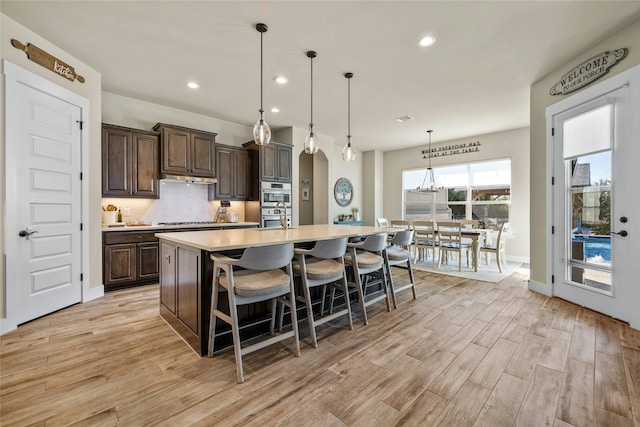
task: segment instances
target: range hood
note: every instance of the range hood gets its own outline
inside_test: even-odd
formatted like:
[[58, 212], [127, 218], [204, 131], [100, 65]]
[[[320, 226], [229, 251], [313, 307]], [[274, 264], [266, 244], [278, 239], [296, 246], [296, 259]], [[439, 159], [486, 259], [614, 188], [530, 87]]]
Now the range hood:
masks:
[[217, 178], [197, 177], [187, 176], [166, 174], [162, 174], [160, 178], [161, 181], [178, 182], [193, 184], [212, 184], [217, 183]]

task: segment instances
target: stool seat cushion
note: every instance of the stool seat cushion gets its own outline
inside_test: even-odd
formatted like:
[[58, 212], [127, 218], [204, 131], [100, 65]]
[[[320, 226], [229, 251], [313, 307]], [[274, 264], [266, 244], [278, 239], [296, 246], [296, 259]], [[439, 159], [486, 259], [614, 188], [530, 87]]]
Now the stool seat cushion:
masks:
[[[337, 280], [343, 276], [343, 267], [341, 263], [332, 259], [322, 259], [310, 257], [305, 259], [308, 280], [330, 280], [334, 278]], [[294, 264], [294, 271], [298, 274], [300, 274], [300, 264]]]
[[[289, 292], [290, 288], [290, 277], [286, 272], [280, 269], [275, 269], [266, 271], [248, 270], [241, 270], [233, 272], [235, 292], [238, 296], [251, 297], [270, 294], [285, 293]], [[227, 289], [229, 286], [227, 277], [224, 275], [220, 277], [220, 284]]]
[[[378, 266], [381, 266], [383, 261], [382, 257], [374, 253], [366, 251], [357, 251], [357, 258], [358, 266], [362, 268], [374, 268]], [[345, 263], [352, 264], [351, 254], [348, 254], [344, 256]]]
[[408, 250], [393, 246], [391, 246], [387, 248], [387, 255], [389, 260], [392, 261], [399, 261], [408, 260], [410, 256], [410, 254]]

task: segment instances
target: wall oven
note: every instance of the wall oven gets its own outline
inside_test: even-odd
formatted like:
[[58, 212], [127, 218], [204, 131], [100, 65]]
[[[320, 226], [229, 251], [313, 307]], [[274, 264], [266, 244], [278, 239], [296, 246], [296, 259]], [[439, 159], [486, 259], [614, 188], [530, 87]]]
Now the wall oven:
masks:
[[[260, 223], [261, 228], [281, 228], [280, 215], [278, 210], [271, 208], [262, 208], [261, 210]], [[286, 218], [287, 222], [287, 226], [290, 227], [292, 218], [289, 208], [287, 208], [287, 214]]]
[[291, 194], [292, 188], [290, 183], [262, 182], [261, 184], [260, 201], [261, 208], [275, 207], [278, 202], [284, 202], [289, 210], [291, 206]]

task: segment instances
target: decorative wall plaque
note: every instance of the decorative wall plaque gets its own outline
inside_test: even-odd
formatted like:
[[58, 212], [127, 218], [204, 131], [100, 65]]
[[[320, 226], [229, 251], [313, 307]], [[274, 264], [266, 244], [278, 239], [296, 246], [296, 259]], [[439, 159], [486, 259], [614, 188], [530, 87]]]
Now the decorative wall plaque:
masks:
[[628, 52], [628, 48], [623, 48], [613, 51], [605, 51], [579, 64], [561, 77], [561, 78], [549, 91], [550, 95], [568, 94], [593, 82], [608, 73], [609, 69], [625, 58]]
[[347, 206], [352, 203], [353, 195], [353, 186], [351, 182], [346, 178], [339, 178], [336, 182], [334, 189], [334, 197], [339, 206], [343, 207]]
[[83, 84], [85, 81], [84, 77], [76, 74], [74, 68], [45, 51], [30, 43], [26, 45], [15, 39], [11, 39], [11, 44], [16, 48], [24, 51], [29, 59], [38, 64], [71, 81], [77, 80]]
[[456, 144], [445, 146], [436, 147], [431, 149], [430, 153], [428, 149], [421, 150], [421, 154], [423, 159], [433, 158], [446, 156], [479, 152], [481, 144], [478, 140], [473, 142]]

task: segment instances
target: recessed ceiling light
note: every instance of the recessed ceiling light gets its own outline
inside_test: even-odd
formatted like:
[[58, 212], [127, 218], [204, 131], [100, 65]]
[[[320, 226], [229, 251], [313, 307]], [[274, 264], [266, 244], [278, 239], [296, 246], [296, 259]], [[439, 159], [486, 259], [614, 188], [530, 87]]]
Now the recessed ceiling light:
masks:
[[188, 81], [187, 86], [192, 89], [196, 89], [199, 88], [199, 84], [195, 82], [191, 81], [193, 82], [189, 82]]
[[414, 119], [415, 118], [409, 115], [404, 115], [402, 116], [397, 117], [393, 120], [399, 121], [397, 122], [402, 122], [409, 121]]
[[425, 36], [420, 40], [419, 44], [424, 47], [433, 45], [436, 41], [435, 37], [429, 36]]
[[271, 108], [271, 112], [273, 113], [277, 113], [280, 112], [280, 109], [276, 107], [272, 107], [274, 108]]
[[285, 84], [289, 81], [288, 80], [286, 77], [282, 76], [275, 76], [273, 80], [277, 83], [280, 84]]

